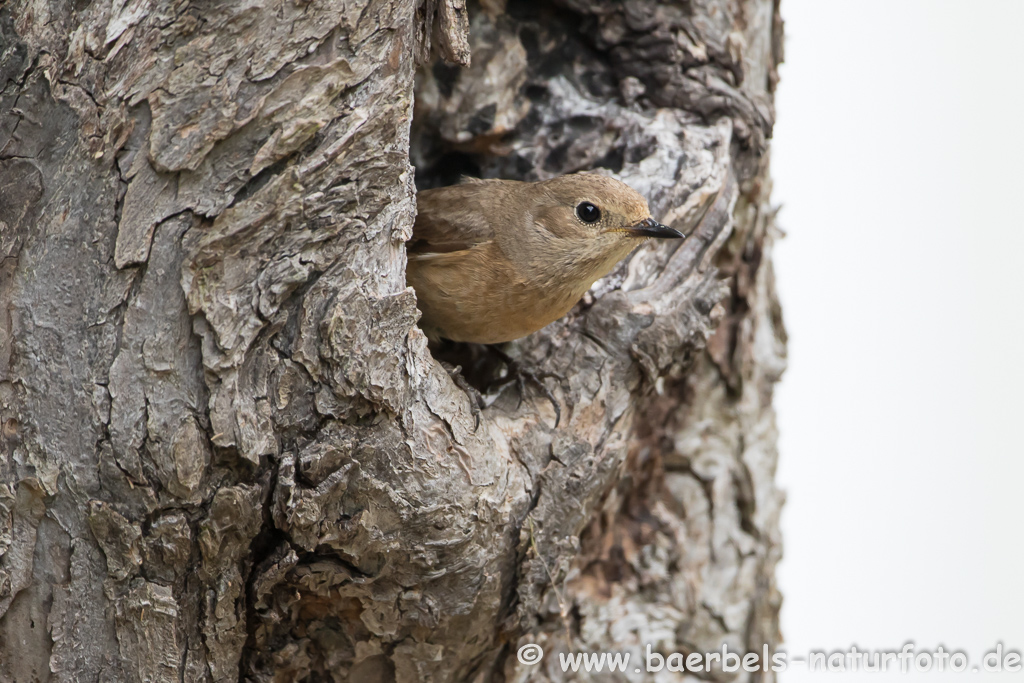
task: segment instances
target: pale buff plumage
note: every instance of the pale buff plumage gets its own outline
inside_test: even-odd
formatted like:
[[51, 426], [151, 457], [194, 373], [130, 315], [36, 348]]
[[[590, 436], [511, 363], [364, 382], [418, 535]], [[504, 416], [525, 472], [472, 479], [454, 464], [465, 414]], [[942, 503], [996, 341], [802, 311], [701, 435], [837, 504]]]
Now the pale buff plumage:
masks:
[[[533, 183], [504, 180], [474, 180], [453, 186], [421, 191], [417, 195], [418, 213], [408, 251], [407, 281], [416, 291], [422, 313], [421, 328], [433, 339], [493, 344], [522, 338], [565, 315], [592, 285], [648, 237], [682, 237], [679, 232], [653, 221], [646, 200], [628, 185], [598, 174], [580, 173]], [[581, 219], [577, 207], [586, 201], [600, 209], [600, 219], [590, 224]]]

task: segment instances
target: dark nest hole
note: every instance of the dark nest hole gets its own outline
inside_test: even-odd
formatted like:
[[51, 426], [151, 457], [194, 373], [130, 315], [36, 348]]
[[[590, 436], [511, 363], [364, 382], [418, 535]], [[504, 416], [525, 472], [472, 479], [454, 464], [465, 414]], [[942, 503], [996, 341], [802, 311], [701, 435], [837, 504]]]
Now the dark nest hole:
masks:
[[431, 343], [430, 350], [435, 359], [454, 367], [459, 367], [462, 375], [468, 383], [482, 393], [502, 382], [508, 369], [502, 356], [497, 350], [487, 345], [441, 340], [443, 341]]
[[[587, 39], [594, 21], [548, 3], [510, 0], [503, 14], [487, 15], [476, 2], [469, 2], [473, 66], [465, 69], [438, 61], [421, 67], [417, 75], [414, 117], [412, 124], [410, 155], [418, 191], [458, 183], [464, 177], [533, 180], [602, 167], [618, 172], [636, 151], [627, 149], [623, 140], [609, 140], [606, 121], [596, 116], [561, 116], [551, 94], [550, 82], [559, 77], [567, 79], [584, 95], [600, 102], [619, 99], [618, 81], [605, 55], [593, 49]], [[502, 379], [508, 368], [504, 355], [517, 355], [509, 343], [498, 349], [482, 345], [443, 341], [429, 345], [435, 359], [462, 368], [462, 374], [471, 385], [483, 393]], [[525, 72], [505, 82], [483, 67], [488, 64], [514, 64], [508, 60], [510, 50], [525, 58]]]
[[[561, 114], [552, 99], [551, 82], [563, 77], [583, 95], [597, 102], [622, 100], [619, 79], [606, 54], [590, 45], [597, 28], [595, 18], [552, 5], [524, 0], [509, 0], [503, 13], [491, 16], [471, 0], [468, 5], [471, 21], [472, 67], [451, 66], [440, 60], [420, 67], [417, 77], [410, 152], [418, 190], [455, 184], [463, 177], [536, 180], [566, 173], [605, 168], [617, 173], [639, 150], [630, 150], [623, 140], [607, 140], [607, 120], [597, 116]], [[502, 78], [518, 68], [519, 58], [508, 59], [510, 51], [525, 56], [525, 74], [513, 84]]]

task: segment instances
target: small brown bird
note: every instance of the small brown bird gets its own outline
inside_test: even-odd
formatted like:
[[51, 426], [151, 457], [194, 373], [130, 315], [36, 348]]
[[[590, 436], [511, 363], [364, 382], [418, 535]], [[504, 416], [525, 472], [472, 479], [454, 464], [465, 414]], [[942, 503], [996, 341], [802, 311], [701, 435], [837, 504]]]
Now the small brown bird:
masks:
[[579, 173], [537, 182], [502, 180], [471, 180], [458, 185], [421, 191], [417, 195], [418, 212], [408, 250], [407, 282], [415, 289], [422, 314], [420, 325], [429, 338], [494, 345], [521, 338], [564, 316], [592, 285], [647, 238], [681, 238], [685, 235], [652, 219], [645, 197], [620, 181], [592, 173]]

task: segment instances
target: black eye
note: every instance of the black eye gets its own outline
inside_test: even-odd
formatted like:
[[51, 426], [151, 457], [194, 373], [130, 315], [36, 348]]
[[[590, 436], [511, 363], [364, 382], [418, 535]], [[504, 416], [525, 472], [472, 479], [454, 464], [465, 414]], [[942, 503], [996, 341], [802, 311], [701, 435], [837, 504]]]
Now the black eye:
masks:
[[576, 214], [581, 220], [587, 223], [594, 223], [601, 219], [601, 212], [599, 208], [590, 202], [581, 202], [576, 208]]

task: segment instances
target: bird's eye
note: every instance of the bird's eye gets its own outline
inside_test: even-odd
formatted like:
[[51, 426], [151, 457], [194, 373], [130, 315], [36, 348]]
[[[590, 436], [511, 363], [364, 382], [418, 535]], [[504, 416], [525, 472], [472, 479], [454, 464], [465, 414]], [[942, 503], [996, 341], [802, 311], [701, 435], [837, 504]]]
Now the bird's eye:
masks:
[[590, 202], [581, 202], [576, 208], [576, 214], [581, 220], [587, 223], [594, 223], [600, 220], [601, 216], [601, 212], [599, 208]]

